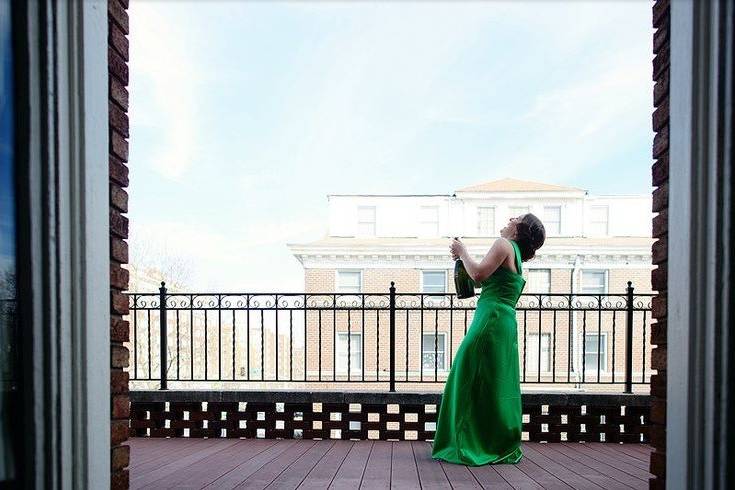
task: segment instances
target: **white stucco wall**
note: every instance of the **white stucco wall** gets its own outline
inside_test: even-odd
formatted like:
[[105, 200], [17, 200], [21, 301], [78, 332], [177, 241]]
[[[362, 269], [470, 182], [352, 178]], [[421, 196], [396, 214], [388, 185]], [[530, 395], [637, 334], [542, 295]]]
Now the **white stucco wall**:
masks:
[[[546, 206], [559, 206], [561, 211], [561, 232], [559, 236], [606, 236], [593, 233], [591, 223], [591, 211], [594, 206], [608, 206], [608, 236], [651, 236], [651, 196], [589, 196], [581, 192], [562, 193], [514, 192], [515, 193], [467, 194], [454, 196], [383, 196], [337, 195], [329, 196], [329, 236], [340, 237], [358, 237], [358, 207], [363, 206], [375, 206], [375, 237], [417, 237], [480, 236], [478, 229], [479, 206], [492, 206], [495, 210], [495, 230], [491, 236], [495, 236], [513, 214], [512, 207], [526, 207], [544, 221]], [[437, 207], [439, 215], [438, 233], [430, 234], [424, 233], [419, 221], [422, 206]]]

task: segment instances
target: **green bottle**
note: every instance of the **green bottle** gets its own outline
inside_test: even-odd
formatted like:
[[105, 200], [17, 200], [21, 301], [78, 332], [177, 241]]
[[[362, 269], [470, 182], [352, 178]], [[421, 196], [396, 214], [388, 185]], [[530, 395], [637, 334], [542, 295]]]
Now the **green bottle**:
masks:
[[[454, 272], [455, 289], [458, 299], [464, 299], [472, 297], [475, 295], [475, 286], [474, 282], [469, 275], [461, 259], [458, 258], [455, 263]], [[456, 236], [455, 239], [459, 239]]]

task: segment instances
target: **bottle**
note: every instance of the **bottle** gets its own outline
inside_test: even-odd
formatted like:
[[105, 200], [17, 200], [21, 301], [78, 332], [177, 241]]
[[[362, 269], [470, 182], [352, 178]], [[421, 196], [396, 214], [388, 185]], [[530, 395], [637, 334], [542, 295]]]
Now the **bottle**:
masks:
[[[461, 259], [457, 258], [455, 262], [454, 273], [455, 288], [458, 299], [464, 299], [472, 297], [475, 295], [475, 286], [474, 282], [469, 275]], [[459, 240], [456, 236], [455, 239]]]

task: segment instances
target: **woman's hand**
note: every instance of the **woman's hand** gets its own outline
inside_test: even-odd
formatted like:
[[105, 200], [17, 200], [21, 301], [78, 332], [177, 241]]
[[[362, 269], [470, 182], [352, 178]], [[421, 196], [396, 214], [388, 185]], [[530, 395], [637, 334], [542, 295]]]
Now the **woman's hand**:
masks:
[[454, 261], [461, 257], [465, 255], [467, 252], [465, 245], [460, 241], [455, 237], [450, 244], [450, 252]]

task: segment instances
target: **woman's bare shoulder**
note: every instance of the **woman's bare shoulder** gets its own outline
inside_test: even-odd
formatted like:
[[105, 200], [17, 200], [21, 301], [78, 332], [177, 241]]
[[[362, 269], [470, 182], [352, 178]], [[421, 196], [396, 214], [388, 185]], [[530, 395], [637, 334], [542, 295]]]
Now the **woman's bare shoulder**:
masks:
[[506, 252], [513, 251], [513, 247], [509, 240], [503, 237], [498, 237], [493, 243], [491, 247], [491, 251], [493, 249], [497, 250], [501, 250]]

